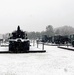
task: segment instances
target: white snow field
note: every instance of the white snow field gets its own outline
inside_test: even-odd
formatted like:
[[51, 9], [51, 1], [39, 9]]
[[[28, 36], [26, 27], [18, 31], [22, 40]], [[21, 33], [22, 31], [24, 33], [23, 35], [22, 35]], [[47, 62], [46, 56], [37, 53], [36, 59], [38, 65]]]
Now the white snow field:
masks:
[[[57, 48], [57, 46], [45, 46], [45, 48], [46, 52], [44, 53], [25, 53], [13, 54], [15, 53], [11, 54], [7, 54], [3, 53], [5, 54], [0, 54], [0, 75], [74, 75], [74, 51], [65, 50], [63, 49]], [[3, 48], [3, 47], [1, 48], [0, 46], [0, 50], [5, 50], [9, 49], [7, 47]], [[39, 48], [41, 48], [41, 45], [39, 45]]]

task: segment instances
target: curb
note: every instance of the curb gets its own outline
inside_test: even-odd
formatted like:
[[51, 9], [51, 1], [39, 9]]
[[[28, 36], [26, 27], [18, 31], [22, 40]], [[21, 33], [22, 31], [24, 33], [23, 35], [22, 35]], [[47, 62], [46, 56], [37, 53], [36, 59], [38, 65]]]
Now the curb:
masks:
[[69, 50], [74, 51], [74, 49], [62, 47], [57, 47], [59, 48]]

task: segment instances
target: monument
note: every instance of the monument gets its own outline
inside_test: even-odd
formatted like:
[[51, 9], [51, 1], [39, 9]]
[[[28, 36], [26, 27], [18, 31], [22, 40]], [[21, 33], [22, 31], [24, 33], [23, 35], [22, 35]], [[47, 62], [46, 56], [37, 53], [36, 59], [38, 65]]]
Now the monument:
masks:
[[22, 31], [20, 28], [20, 26], [18, 26], [16, 31], [12, 32], [12, 35], [9, 40], [9, 51], [11, 52], [20, 53], [25, 52], [29, 52], [29, 48], [30, 44], [29, 40], [28, 40], [26, 32]]

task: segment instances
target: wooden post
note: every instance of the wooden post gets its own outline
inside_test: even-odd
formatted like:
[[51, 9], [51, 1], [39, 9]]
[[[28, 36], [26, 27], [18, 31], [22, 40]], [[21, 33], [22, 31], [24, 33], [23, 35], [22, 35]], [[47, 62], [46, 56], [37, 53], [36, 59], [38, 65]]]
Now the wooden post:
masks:
[[42, 42], [42, 50], [44, 50], [44, 42]]
[[67, 49], [68, 47], [68, 40], [67, 42]]
[[37, 45], [37, 49], [38, 47], [39, 42], [38, 44], [39, 40], [38, 39], [36, 41]]
[[35, 41], [33, 39], [33, 47], [35, 45]]

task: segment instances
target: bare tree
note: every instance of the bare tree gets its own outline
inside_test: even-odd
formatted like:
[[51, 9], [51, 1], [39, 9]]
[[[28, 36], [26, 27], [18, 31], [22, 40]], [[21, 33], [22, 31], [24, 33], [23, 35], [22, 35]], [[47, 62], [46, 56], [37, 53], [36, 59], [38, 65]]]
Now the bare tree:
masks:
[[46, 35], [49, 36], [53, 36], [54, 34], [54, 30], [52, 25], [48, 25], [46, 28]]

